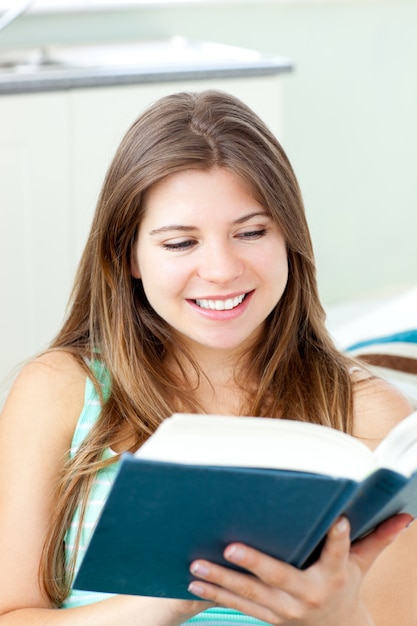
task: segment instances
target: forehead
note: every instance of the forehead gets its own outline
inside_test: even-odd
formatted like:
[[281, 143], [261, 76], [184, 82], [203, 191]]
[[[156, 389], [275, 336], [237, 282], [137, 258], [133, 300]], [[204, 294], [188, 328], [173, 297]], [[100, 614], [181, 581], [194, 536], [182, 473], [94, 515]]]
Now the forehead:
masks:
[[251, 207], [268, 211], [259, 203], [249, 185], [228, 169], [216, 167], [208, 170], [188, 169], [168, 176], [150, 188], [146, 193], [143, 200], [144, 218], [149, 219], [159, 216], [173, 215], [180, 212], [185, 215], [203, 215], [210, 211], [223, 213], [243, 211]]

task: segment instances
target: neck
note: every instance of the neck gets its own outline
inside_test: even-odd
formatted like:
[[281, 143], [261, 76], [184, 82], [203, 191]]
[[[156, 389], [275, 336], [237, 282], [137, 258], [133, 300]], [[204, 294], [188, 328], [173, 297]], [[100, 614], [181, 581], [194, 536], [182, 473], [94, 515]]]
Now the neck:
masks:
[[[240, 373], [244, 368], [244, 359], [242, 355], [234, 355], [227, 351], [215, 351], [203, 348], [198, 350], [198, 355], [194, 349], [191, 355], [198, 368], [197, 373], [188, 360], [182, 354], [178, 357], [182, 371], [186, 374], [190, 387], [193, 391], [193, 396], [205, 412], [211, 414], [240, 414], [245, 404], [245, 393], [242, 383], [242, 377]], [[173, 369], [178, 373], [178, 365], [173, 362]]]

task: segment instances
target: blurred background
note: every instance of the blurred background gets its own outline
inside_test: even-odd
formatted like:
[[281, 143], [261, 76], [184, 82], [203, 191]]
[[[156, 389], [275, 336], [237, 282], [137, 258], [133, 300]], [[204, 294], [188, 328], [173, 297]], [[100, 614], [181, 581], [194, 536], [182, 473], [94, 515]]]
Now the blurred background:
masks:
[[[217, 79], [165, 81], [159, 90], [158, 81], [145, 85], [85, 86], [37, 92], [36, 87], [22, 93], [8, 92], [7, 81], [16, 80], [16, 71], [0, 75], [0, 241], [3, 252], [1, 271], [3, 290], [0, 317], [1, 344], [8, 346], [1, 373], [50, 338], [61, 322], [65, 302], [103, 174], [118, 139], [143, 106], [166, 91], [205, 86], [231, 89], [255, 107], [276, 132], [292, 162], [302, 188], [317, 258], [319, 286], [325, 306], [393, 293], [415, 285], [417, 265], [417, 0], [288, 0], [216, 2], [208, 0], [127, 2], [39, 0], [0, 32], [0, 56], [28, 48], [97, 46], [167, 40], [175, 36], [194, 42], [205, 41], [249, 49], [267, 56], [282, 57], [290, 62], [269, 76]], [[39, 155], [34, 166], [33, 149], [26, 146], [26, 137], [33, 134]], [[114, 132], [110, 140], [102, 140], [106, 118]], [[42, 245], [33, 242], [33, 232], [47, 233]], [[22, 309], [31, 307], [37, 301], [38, 310], [29, 319]], [[1, 13], [20, 3], [0, 1]], [[16, 349], [16, 327], [21, 334], [21, 344]], [[43, 205], [49, 199], [52, 208], [43, 214]], [[38, 287], [40, 273], [46, 277]], [[45, 259], [39, 261], [40, 246]]]

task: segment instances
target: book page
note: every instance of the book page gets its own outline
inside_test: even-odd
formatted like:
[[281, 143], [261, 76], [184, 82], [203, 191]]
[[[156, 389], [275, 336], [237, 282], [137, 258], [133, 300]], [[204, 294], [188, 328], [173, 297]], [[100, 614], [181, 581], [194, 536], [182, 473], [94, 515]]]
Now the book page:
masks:
[[156, 432], [138, 451], [135, 456], [152, 460], [190, 464], [283, 469], [345, 477], [361, 480], [373, 470], [375, 466], [373, 454], [365, 444], [342, 432], [320, 425], [282, 419], [186, 414], [176, 414], [163, 422]]

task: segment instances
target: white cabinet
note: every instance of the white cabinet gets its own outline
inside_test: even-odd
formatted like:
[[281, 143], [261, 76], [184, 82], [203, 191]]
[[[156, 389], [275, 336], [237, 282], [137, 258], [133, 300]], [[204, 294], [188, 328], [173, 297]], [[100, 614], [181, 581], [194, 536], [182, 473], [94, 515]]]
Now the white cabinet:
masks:
[[18, 363], [44, 347], [50, 341], [62, 322], [76, 267], [87, 236], [98, 194], [107, 168], [122, 136], [144, 108], [163, 95], [177, 91], [216, 88], [235, 94], [257, 111], [277, 135], [281, 136], [280, 76], [247, 78], [206, 80], [85, 89], [0, 97], [0, 266], [1, 288], [0, 335], [0, 405], [8, 384], [8, 375]]
[[65, 95], [54, 93], [48, 95], [36, 94], [0, 98], [0, 274], [1, 296], [0, 321], [0, 367], [1, 393], [6, 382], [4, 378], [17, 363], [41, 347], [58, 328], [63, 315], [63, 305], [67, 297], [71, 264], [70, 252], [73, 245], [73, 234], [71, 228], [71, 202], [69, 149], [68, 100]]

